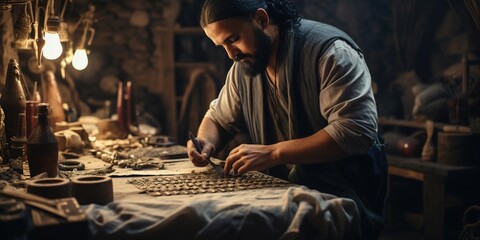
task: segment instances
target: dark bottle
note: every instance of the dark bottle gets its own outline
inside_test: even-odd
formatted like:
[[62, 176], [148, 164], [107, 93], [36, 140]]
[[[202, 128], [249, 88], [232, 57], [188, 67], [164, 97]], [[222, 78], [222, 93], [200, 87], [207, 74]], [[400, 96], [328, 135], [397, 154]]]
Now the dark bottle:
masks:
[[117, 115], [119, 124], [121, 127], [123, 129], [121, 130], [126, 132], [126, 129], [124, 129], [125, 124], [125, 119], [124, 115], [125, 111], [124, 109], [125, 103], [124, 98], [124, 85], [122, 81], [119, 81], [118, 85], [117, 96]]
[[46, 103], [39, 103], [36, 108], [37, 112], [37, 125], [30, 136], [28, 137], [27, 144], [27, 156], [30, 172], [30, 176], [32, 177], [46, 171], [49, 177], [57, 177], [58, 159], [58, 143], [55, 137], [54, 133], [49, 124], [50, 106]]
[[17, 135], [19, 119], [19, 113], [25, 113], [26, 109], [26, 100], [20, 79], [20, 70], [18, 62], [14, 59], [11, 59], [8, 66], [6, 78], [5, 87], [2, 93], [0, 100], [0, 104], [3, 109], [5, 116], [5, 135], [7, 143], [11, 146], [11, 138]]
[[134, 130], [136, 122], [134, 105], [133, 98], [133, 90], [131, 81], [119, 82], [117, 100], [117, 111], [118, 121], [123, 131], [125, 138], [129, 134]]

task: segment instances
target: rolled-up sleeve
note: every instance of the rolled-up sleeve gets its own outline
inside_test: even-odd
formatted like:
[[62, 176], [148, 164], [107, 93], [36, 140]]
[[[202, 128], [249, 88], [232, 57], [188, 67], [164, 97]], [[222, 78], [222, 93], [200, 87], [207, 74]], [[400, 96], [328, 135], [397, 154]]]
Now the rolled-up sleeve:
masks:
[[240, 127], [244, 125], [243, 111], [242, 113], [240, 98], [238, 91], [238, 85], [236, 81], [238, 81], [238, 77], [233, 77], [235, 70], [238, 66], [235, 63], [228, 72], [225, 83], [220, 92], [217, 98], [212, 101], [208, 110], [205, 116], [210, 119], [216, 123], [232, 135], [241, 131]]
[[328, 125], [324, 129], [349, 155], [362, 154], [366, 153], [371, 146], [377, 134], [377, 116], [376, 105], [371, 86], [371, 76], [362, 55], [352, 48], [345, 41], [337, 40], [330, 46], [320, 60], [319, 64], [319, 68], [321, 80], [320, 87], [320, 110], [323, 117], [328, 120]]

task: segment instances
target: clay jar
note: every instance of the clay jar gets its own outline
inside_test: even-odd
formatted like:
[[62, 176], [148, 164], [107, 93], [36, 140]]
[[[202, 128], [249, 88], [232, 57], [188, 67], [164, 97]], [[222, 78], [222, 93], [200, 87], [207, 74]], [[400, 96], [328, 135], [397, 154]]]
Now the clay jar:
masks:
[[107, 176], [81, 176], [72, 178], [72, 185], [73, 195], [77, 200], [79, 204], [83, 205], [90, 204], [94, 204], [105, 205], [113, 201], [113, 186], [112, 179]]
[[70, 180], [66, 179], [56, 178], [40, 178], [42, 179], [37, 179], [27, 182], [27, 192], [40, 196], [51, 199], [55, 199], [71, 197], [72, 195], [71, 184]]

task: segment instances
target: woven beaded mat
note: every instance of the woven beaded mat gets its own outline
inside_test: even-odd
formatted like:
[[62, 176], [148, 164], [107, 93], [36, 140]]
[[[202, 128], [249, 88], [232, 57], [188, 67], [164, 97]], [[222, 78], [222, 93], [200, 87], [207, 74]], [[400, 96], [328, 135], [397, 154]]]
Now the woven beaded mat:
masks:
[[206, 193], [231, 192], [252, 189], [256, 189], [278, 187], [286, 187], [294, 184], [259, 172], [248, 172], [240, 176], [234, 177], [220, 177], [213, 172], [205, 172], [184, 174], [165, 176], [160, 176], [140, 178], [133, 178], [128, 180], [127, 183], [133, 184], [143, 192], [141, 193], [147, 193], [153, 196], [190, 195]]

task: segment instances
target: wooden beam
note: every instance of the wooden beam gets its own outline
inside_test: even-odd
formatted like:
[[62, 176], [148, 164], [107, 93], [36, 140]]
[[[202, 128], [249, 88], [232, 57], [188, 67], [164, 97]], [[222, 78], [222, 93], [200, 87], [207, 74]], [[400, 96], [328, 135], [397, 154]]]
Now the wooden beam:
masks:
[[397, 167], [391, 166], [389, 166], [388, 171], [390, 175], [400, 176], [403, 177], [413, 179], [420, 181], [424, 181], [424, 177], [423, 173], [422, 173], [415, 171]]

